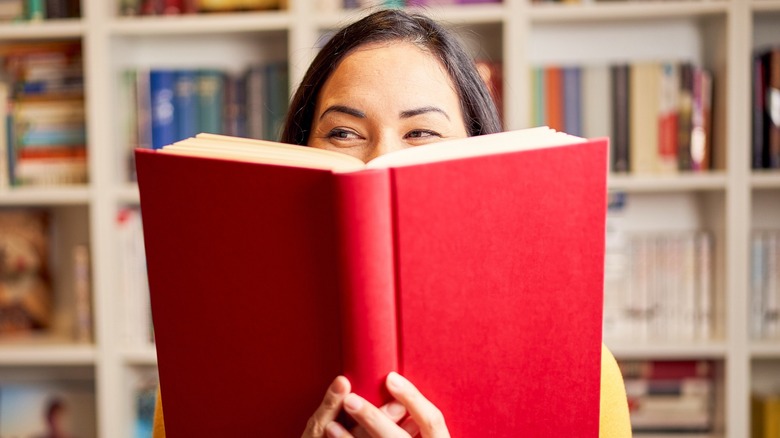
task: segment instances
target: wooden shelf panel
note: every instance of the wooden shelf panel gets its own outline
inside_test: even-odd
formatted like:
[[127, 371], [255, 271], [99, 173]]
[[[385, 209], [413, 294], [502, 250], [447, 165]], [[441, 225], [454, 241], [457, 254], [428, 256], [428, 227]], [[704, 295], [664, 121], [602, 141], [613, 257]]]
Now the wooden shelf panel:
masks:
[[50, 187], [20, 187], [0, 190], [0, 206], [32, 206], [77, 205], [84, 205], [89, 204], [91, 195], [90, 189], [85, 186], [52, 186]]
[[536, 23], [585, 22], [590, 21], [594, 22], [636, 20], [668, 18], [687, 18], [723, 14], [728, 11], [729, 5], [726, 1], [718, 0], [711, 1], [681, 0], [683, 1], [603, 2], [594, 2], [577, 5], [551, 4], [537, 4], [532, 6], [530, 10], [531, 22]]
[[727, 175], [723, 172], [709, 172], [705, 173], [686, 173], [662, 175], [624, 175], [610, 174], [608, 181], [608, 186], [611, 191], [640, 192], [673, 192], [696, 191], [714, 191], [725, 190], [727, 183]]
[[725, 359], [728, 352], [728, 348], [724, 342], [716, 341], [709, 341], [681, 343], [665, 342], [660, 342], [634, 343], [615, 341], [604, 341], [617, 359], [656, 359], [660, 360], [669, 359]]
[[38, 343], [32, 343], [28, 345], [22, 344], [0, 344], [0, 366], [60, 366], [95, 365], [97, 355], [95, 345], [83, 344], [41, 345]]
[[751, 185], [753, 188], [774, 189], [780, 189], [780, 170], [773, 171], [754, 171], [751, 175]]
[[156, 366], [157, 362], [157, 357], [155, 345], [151, 344], [147, 346], [143, 346], [123, 348], [120, 352], [123, 362], [128, 365], [135, 366]]
[[289, 13], [284, 11], [231, 13], [221, 14], [205, 14], [170, 16], [124, 17], [115, 19], [109, 26], [111, 33], [115, 35], [141, 35], [145, 36], [154, 35], [179, 34], [227, 33], [248, 32], [264, 32], [285, 31], [290, 28], [291, 20]]
[[[492, 3], [490, 4], [483, 4], [444, 6], [433, 8], [419, 8], [411, 7], [406, 9], [413, 12], [418, 11], [446, 24], [499, 24], [504, 21], [507, 13], [505, 5], [501, 3]], [[316, 16], [316, 25], [321, 29], [332, 29], [341, 27], [346, 23], [352, 22], [366, 15], [367, 11], [355, 10], [342, 10], [321, 13]]]
[[0, 24], [0, 39], [5, 40], [37, 40], [67, 38], [79, 38], [83, 36], [85, 32], [85, 25], [81, 19], [64, 19], [60, 20], [55, 20], [36, 22], [4, 23]]

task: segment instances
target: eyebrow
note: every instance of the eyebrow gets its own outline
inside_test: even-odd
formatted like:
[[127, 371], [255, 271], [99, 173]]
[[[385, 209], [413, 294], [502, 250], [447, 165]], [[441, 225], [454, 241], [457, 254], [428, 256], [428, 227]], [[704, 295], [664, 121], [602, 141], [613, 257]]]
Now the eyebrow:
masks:
[[[441, 114], [449, 120], [451, 119], [446, 112], [440, 108], [433, 106], [426, 106], [424, 107], [416, 108], [400, 112], [399, 117], [403, 119], [409, 118], [424, 114], [433, 112]], [[334, 105], [327, 108], [319, 117], [321, 119], [330, 112], [337, 112], [344, 113], [359, 118], [366, 118], [366, 114], [358, 109], [343, 105]]]
[[449, 116], [445, 111], [440, 108], [433, 106], [427, 106], [408, 110], [402, 111], [400, 114], [400, 118], [410, 118], [419, 115], [432, 112], [436, 112], [441, 114], [449, 120], [451, 120]]
[[319, 118], [321, 119], [329, 113], [334, 112], [338, 112], [343, 113], [359, 118], [366, 118], [366, 114], [360, 110], [350, 107], [342, 105], [334, 105], [329, 107], [321, 114]]

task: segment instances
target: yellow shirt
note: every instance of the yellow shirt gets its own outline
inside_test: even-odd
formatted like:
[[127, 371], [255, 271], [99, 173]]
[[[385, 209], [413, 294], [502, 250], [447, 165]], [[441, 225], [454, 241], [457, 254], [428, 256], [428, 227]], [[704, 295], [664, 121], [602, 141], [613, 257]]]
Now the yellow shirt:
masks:
[[[602, 349], [601, 372], [600, 423], [600, 438], [624, 438], [631, 437], [631, 431], [626, 393], [622, 376], [614, 356], [604, 345]], [[153, 438], [164, 438], [165, 434], [162, 407], [158, 390], [154, 421]]]

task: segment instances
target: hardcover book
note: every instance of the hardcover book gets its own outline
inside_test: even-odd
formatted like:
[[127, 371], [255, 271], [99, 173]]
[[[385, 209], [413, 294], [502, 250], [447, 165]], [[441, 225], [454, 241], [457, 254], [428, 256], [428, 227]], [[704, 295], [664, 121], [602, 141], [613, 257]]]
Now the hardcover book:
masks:
[[168, 436], [299, 436], [335, 375], [347, 375], [355, 391], [377, 405], [389, 401], [383, 379], [394, 369], [407, 377], [443, 412], [452, 436], [598, 436], [608, 139], [585, 140], [542, 127], [437, 143], [383, 155], [367, 164], [335, 151], [205, 134], [158, 150], [137, 150], [138, 175], [163, 408]]

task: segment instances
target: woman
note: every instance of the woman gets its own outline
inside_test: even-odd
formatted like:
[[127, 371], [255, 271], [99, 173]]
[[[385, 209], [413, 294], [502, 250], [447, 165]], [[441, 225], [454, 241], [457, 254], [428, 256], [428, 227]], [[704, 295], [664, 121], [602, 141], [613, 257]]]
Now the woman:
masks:
[[[442, 27], [428, 18], [395, 10], [377, 12], [339, 31], [323, 48], [313, 62], [293, 98], [281, 138], [284, 142], [340, 151], [357, 157], [364, 161], [395, 150], [451, 139], [500, 132], [501, 126], [495, 106], [471, 59], [453, 37]], [[425, 438], [449, 437], [444, 415], [406, 379], [394, 372], [387, 377], [387, 388], [396, 400], [381, 407], [375, 407], [358, 395], [350, 393], [350, 383], [342, 376], [337, 377], [328, 389], [322, 403], [305, 426], [303, 438], [336, 437], [398, 437], [420, 435]], [[602, 437], [625, 437], [631, 435], [626, 399], [621, 374], [609, 350], [603, 349], [600, 429]], [[357, 421], [359, 426], [350, 431], [336, 421], [337, 414], [343, 409]], [[158, 409], [155, 437], [165, 435], [159, 433], [162, 417]]]

